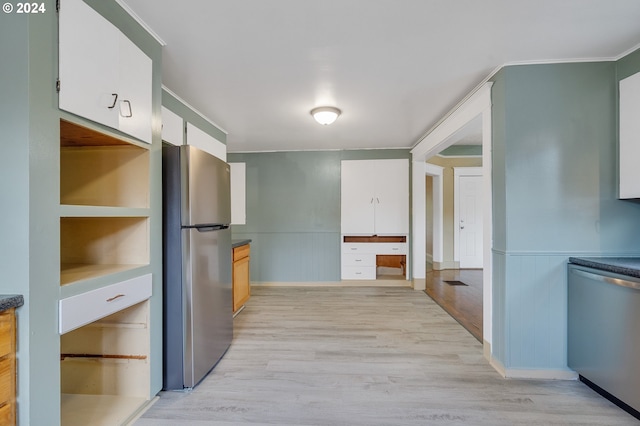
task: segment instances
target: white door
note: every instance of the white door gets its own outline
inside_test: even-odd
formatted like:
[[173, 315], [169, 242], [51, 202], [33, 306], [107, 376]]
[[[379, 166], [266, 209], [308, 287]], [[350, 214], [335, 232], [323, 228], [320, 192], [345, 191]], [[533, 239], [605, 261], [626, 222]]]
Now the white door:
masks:
[[459, 202], [459, 258], [460, 268], [483, 268], [483, 232], [482, 209], [482, 176], [459, 176], [459, 194], [458, 198]]

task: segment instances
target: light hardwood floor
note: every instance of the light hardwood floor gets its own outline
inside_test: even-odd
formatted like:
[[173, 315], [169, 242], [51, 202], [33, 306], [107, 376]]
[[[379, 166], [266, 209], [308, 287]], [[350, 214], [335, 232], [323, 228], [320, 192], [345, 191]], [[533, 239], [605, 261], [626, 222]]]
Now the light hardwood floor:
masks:
[[481, 344], [423, 292], [400, 287], [255, 287], [244, 311], [235, 318], [235, 338], [227, 354], [214, 370], [192, 392], [167, 392], [136, 422], [135, 426], [198, 425], [508, 425], [636, 425], [635, 419], [577, 381], [505, 380], [494, 371], [483, 357]]

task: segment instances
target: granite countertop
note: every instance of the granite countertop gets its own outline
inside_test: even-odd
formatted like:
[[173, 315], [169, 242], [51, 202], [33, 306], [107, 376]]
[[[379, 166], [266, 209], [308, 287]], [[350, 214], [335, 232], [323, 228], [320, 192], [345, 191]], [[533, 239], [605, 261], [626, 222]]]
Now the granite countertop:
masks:
[[640, 278], [640, 257], [587, 257], [583, 258], [575, 257], [570, 257], [568, 262], [575, 264], [596, 269], [633, 277]]
[[0, 312], [13, 308], [21, 307], [24, 303], [23, 295], [0, 295]]
[[249, 244], [252, 240], [250, 239], [235, 239], [233, 240], [232, 241], [232, 248], [234, 248]]

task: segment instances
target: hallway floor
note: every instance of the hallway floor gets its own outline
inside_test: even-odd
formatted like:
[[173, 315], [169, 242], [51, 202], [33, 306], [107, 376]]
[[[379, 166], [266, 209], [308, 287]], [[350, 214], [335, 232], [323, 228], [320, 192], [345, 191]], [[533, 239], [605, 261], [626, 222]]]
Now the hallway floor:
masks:
[[235, 318], [235, 337], [232, 345], [217, 367], [192, 392], [167, 392], [136, 422], [135, 426], [213, 425], [505, 425], [636, 425], [635, 419], [578, 381], [506, 380], [498, 375], [483, 357], [481, 344], [423, 292], [400, 287], [255, 287], [244, 311]]
[[[483, 269], [460, 269], [454, 270], [431, 271], [427, 273], [425, 292], [475, 337], [482, 343], [483, 323]], [[448, 284], [446, 281], [462, 281], [466, 286]]]

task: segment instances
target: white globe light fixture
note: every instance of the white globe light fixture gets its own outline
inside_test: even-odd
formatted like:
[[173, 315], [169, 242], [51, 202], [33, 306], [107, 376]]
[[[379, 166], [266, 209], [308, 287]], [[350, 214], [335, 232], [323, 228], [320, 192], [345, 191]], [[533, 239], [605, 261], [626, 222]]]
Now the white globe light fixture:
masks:
[[310, 111], [311, 114], [317, 122], [323, 125], [328, 125], [332, 123], [337, 119], [341, 112], [338, 108], [332, 107], [317, 107]]

